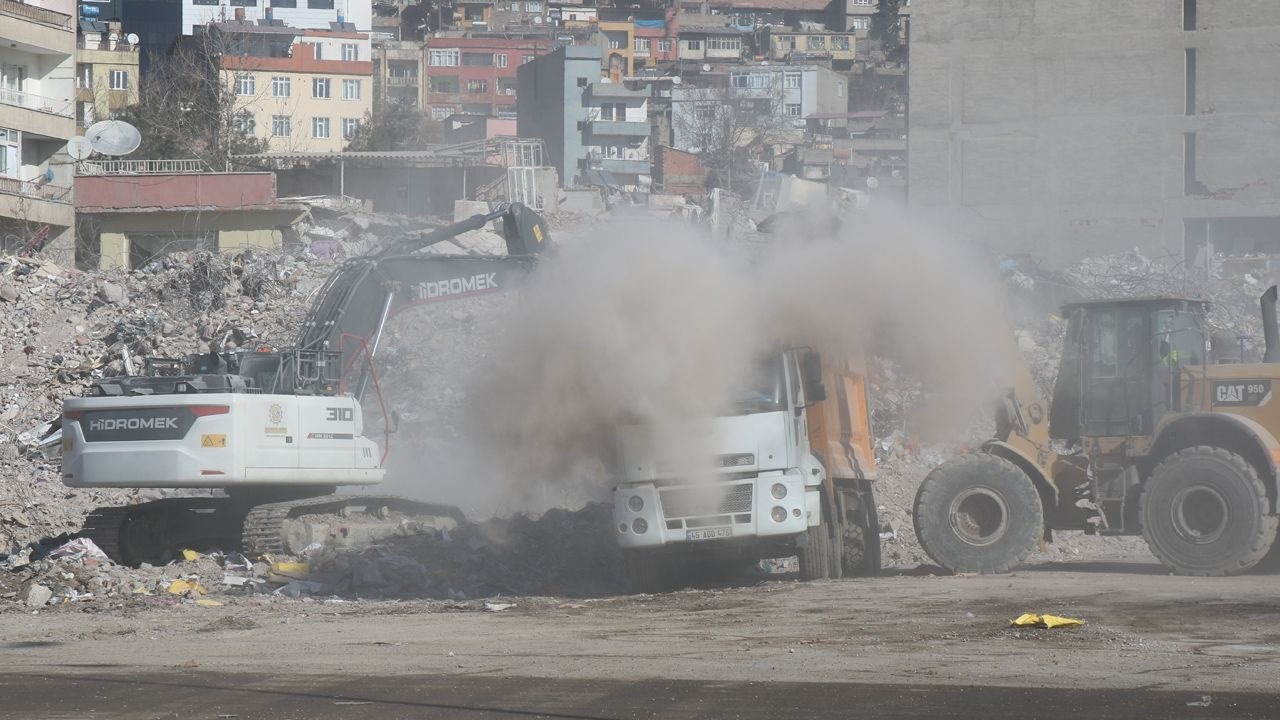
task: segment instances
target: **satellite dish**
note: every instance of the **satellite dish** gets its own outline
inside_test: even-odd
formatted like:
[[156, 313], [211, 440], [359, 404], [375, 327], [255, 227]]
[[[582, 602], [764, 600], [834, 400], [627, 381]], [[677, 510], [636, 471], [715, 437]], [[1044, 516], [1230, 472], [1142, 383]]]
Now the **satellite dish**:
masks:
[[702, 71], [705, 72], [709, 72], [713, 69], [712, 68], [710, 64], [703, 64], [702, 67]]
[[671, 79], [672, 84], [674, 85], [678, 85], [682, 84], [683, 81], [681, 77], [677, 76]]
[[125, 121], [117, 120], [108, 120], [94, 123], [86, 131], [85, 135], [93, 150], [105, 155], [122, 156], [130, 153], [137, 149], [141, 142], [141, 135], [135, 127]]
[[544, 19], [540, 16], [535, 16], [533, 19], [534, 24], [542, 24]]
[[129, 33], [126, 37], [127, 42], [131, 45], [139, 45], [140, 39], [138, 35], [134, 33]]
[[878, 178], [872, 176], [866, 177], [866, 185], [868, 189], [873, 191], [879, 188], [879, 183]]
[[83, 160], [88, 158], [93, 151], [90, 141], [86, 138], [82, 136], [76, 136], [69, 139], [67, 145], [67, 152], [74, 160]]

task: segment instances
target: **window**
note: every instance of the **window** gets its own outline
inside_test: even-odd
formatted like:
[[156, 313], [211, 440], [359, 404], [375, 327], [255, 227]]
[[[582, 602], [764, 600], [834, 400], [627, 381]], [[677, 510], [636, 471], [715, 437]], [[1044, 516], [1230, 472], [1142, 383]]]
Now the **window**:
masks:
[[313, 78], [313, 97], [318, 98], [330, 98], [330, 82], [329, 78]]
[[529, 0], [525, 5], [526, 11], [530, 13], [537, 13], [542, 12], [543, 4], [540, 0]]
[[789, 117], [801, 117], [801, 104], [797, 103], [787, 103], [785, 106], [785, 114]]
[[358, 46], [357, 44], [351, 44], [345, 43], [341, 45], [341, 59], [345, 61], [356, 61], [359, 59]]
[[825, 50], [826, 48], [825, 36], [817, 36], [811, 35], [806, 37], [806, 50]]
[[522, 58], [522, 64], [531, 62], [536, 59], [536, 55], [524, 55]]
[[608, 121], [625, 121], [626, 115], [626, 103], [603, 103], [600, 109], [600, 119]]
[[351, 140], [355, 135], [359, 128], [360, 123], [360, 119], [356, 118], [343, 118], [342, 123], [342, 136], [344, 140]]
[[429, 91], [435, 93], [457, 93], [459, 90], [459, 82], [457, 76], [433, 76], [430, 79]]
[[291, 93], [291, 79], [287, 76], [274, 76], [272, 79], [272, 97], [289, 97]]
[[297, 0], [271, 0], [270, 5], [274, 8], [288, 8], [292, 9], [297, 7]]
[[508, 67], [508, 56], [504, 53], [495, 53], [493, 59], [495, 65], [500, 68], [504, 68]]
[[330, 121], [328, 117], [313, 117], [313, 137], [319, 139], [328, 139], [330, 136]]
[[318, 43], [313, 45], [314, 51], [314, 55], [315, 59], [319, 60], [323, 59], [323, 45]]
[[497, 92], [502, 95], [515, 95], [517, 91], [517, 83], [515, 78], [501, 77], [497, 79]]
[[716, 36], [708, 38], [707, 47], [710, 50], [741, 50], [741, 36]]
[[699, 121], [707, 121], [714, 120], [716, 113], [716, 106], [709, 104], [695, 106], [695, 118]]
[[124, 70], [118, 70], [112, 69], [109, 74], [109, 88], [112, 90], [124, 90], [128, 89], [128, 71]]
[[388, 71], [389, 77], [406, 78], [417, 78], [417, 69], [414, 65], [394, 63], [389, 66]]
[[256, 7], [257, 3], [257, 0], [231, 0], [230, 4], [231, 6], [250, 7]]
[[615, 144], [610, 144], [602, 146], [604, 158], [617, 159], [622, 157], [622, 149], [621, 145]]
[[94, 66], [91, 64], [79, 64], [77, 74], [77, 88], [93, 88], [93, 74]]
[[439, 121], [447, 119], [450, 115], [454, 114], [454, 108], [447, 106], [433, 106], [431, 109], [431, 114], [433, 119]]
[[219, 0], [193, 0], [193, 5], [209, 5], [216, 6], [220, 4]]
[[361, 96], [361, 81], [357, 79], [343, 79], [343, 97], [347, 100], [358, 100]]
[[625, 33], [606, 33], [610, 49], [622, 49], [625, 44]]
[[487, 80], [474, 80], [467, 80], [467, 93], [474, 94], [482, 94], [488, 92], [488, 84]]
[[307, 0], [307, 5], [308, 9], [325, 9], [330, 10], [334, 9], [334, 0]]
[[800, 89], [802, 76], [800, 73], [791, 73], [789, 72], [784, 74], [784, 89]]
[[429, 50], [428, 57], [429, 66], [458, 66], [460, 63], [460, 51], [455, 48], [453, 49], [435, 49]]
[[843, 97], [844, 84], [841, 82], [836, 82], [837, 97]]
[[240, 96], [251, 96], [255, 94], [255, 77], [251, 75], [241, 75], [236, 77], [236, 94]]
[[873, 0], [854, 0], [854, 5], [861, 6], [869, 6], [873, 5]]
[[743, 89], [766, 89], [772, 86], [772, 81], [771, 76], [767, 73], [740, 73], [731, 76], [731, 83], [733, 87]]
[[585, 77], [578, 77], [576, 83], [578, 88], [582, 88], [587, 87], [588, 83], [588, 79]]
[[864, 17], [858, 17], [851, 20], [851, 28], [855, 30], [867, 30], [869, 27], [869, 19]]
[[849, 36], [831, 36], [831, 46], [832, 50], [840, 50], [847, 51], [850, 49]]
[[491, 53], [479, 53], [467, 52], [461, 54], [462, 66], [477, 67], [493, 66], [495, 61], [495, 54]]
[[701, 40], [687, 40], [686, 45], [687, 49], [693, 51], [699, 51], [702, 49], [702, 45]]
[[272, 135], [275, 137], [289, 137], [291, 132], [291, 127], [290, 116], [284, 115], [272, 115]]
[[650, 53], [651, 45], [651, 39], [638, 37], [634, 39], [633, 52], [646, 54]]
[[671, 39], [667, 38], [662, 38], [658, 40], [658, 46], [659, 52], [667, 53], [671, 52], [672, 46]]
[[251, 135], [255, 132], [256, 126], [255, 118], [250, 114], [246, 112], [236, 116], [235, 123], [237, 131], [243, 135]]

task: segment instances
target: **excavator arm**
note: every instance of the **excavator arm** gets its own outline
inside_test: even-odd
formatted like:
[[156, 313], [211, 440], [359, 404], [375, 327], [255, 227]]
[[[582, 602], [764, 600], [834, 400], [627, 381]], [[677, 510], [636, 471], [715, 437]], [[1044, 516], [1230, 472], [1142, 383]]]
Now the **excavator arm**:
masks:
[[[550, 234], [543, 219], [527, 206], [513, 202], [491, 212], [397, 242], [375, 252], [347, 260], [333, 273], [317, 295], [301, 327], [294, 347], [302, 353], [325, 351], [340, 353], [343, 380], [347, 390], [360, 399], [371, 377], [372, 367], [386, 322], [397, 313], [416, 306], [505, 291], [517, 286], [550, 245]], [[422, 250], [484, 226], [499, 220], [508, 253], [504, 256], [421, 254]]]

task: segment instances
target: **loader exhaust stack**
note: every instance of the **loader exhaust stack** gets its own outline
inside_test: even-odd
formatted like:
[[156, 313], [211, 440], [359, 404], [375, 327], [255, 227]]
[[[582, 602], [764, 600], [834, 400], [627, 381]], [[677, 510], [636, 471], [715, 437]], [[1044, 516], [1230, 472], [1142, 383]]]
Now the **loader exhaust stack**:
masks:
[[1280, 362], [1280, 329], [1277, 325], [1277, 299], [1278, 295], [1277, 286], [1272, 285], [1261, 297], [1261, 313], [1264, 332], [1265, 348], [1263, 363], [1275, 363]]

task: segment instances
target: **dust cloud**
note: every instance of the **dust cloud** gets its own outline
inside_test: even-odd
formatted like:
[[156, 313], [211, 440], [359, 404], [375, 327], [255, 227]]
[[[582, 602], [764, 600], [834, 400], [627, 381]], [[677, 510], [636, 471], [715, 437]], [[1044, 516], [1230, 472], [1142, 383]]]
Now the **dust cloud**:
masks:
[[838, 353], [867, 352], [891, 357], [935, 392], [931, 421], [936, 433], [964, 436], [973, 413], [1009, 375], [1008, 338], [999, 283], [979, 252], [888, 212], [844, 218], [833, 236], [783, 224], [760, 244], [714, 245], [689, 227], [670, 221], [621, 221], [605, 226], [590, 239], [560, 246], [556, 255], [543, 260], [516, 305], [502, 316], [491, 352], [467, 376], [460, 420], [466, 442], [448, 458], [423, 459], [466, 466], [467, 482], [482, 484], [509, 509], [538, 509], [569, 498], [606, 499], [613, 483], [614, 427], [641, 425], [667, 434], [652, 438], [663, 457], [698, 457], [700, 453], [678, 429], [688, 421], [723, 410], [750, 375], [757, 354], [779, 343]]

